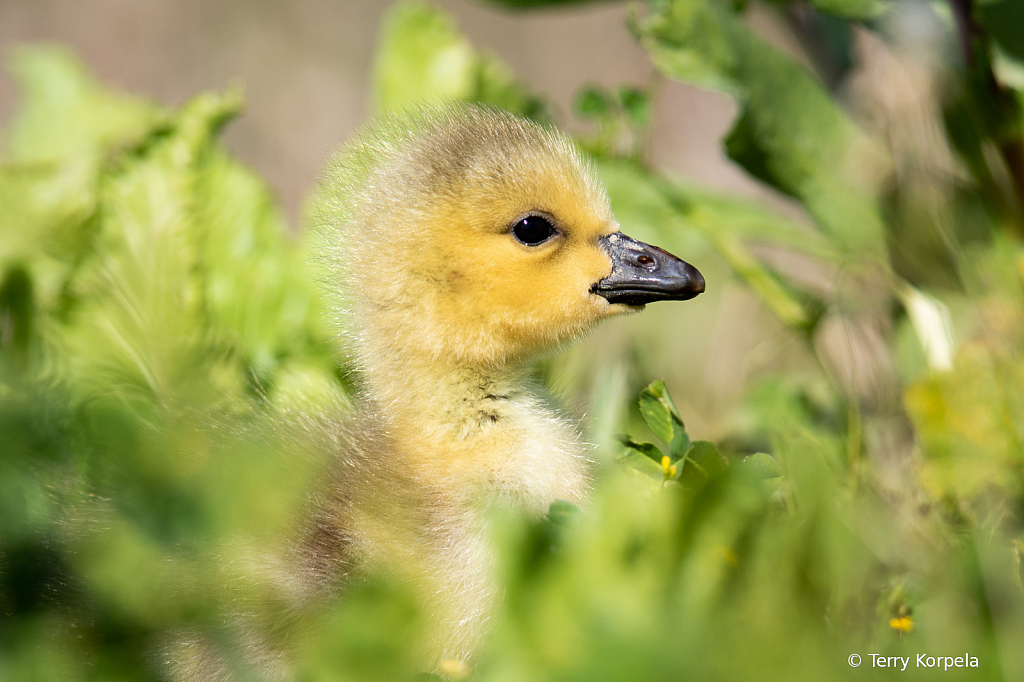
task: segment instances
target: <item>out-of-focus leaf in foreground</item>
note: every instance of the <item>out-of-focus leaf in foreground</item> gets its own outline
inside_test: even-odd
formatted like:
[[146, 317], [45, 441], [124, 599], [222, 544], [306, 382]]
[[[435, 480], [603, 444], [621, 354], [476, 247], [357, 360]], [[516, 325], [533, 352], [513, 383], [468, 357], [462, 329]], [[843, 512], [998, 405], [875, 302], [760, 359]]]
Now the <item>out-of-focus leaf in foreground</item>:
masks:
[[66, 52], [48, 47], [19, 50], [13, 62], [23, 94], [0, 163], [0, 493], [0, 606], [3, 616], [0, 674], [3, 678], [140, 679], [158, 676], [156, 653], [175, 629], [224, 622], [222, 608], [238, 590], [231, 559], [250, 538], [272, 536], [288, 524], [317, 458], [317, 446], [274, 427], [278, 410], [309, 410], [308, 394], [324, 410], [342, 400], [315, 293], [302, 273], [302, 256], [264, 182], [226, 153], [216, 136], [243, 103], [237, 91], [201, 94], [178, 110], [169, 110], [98, 86]]

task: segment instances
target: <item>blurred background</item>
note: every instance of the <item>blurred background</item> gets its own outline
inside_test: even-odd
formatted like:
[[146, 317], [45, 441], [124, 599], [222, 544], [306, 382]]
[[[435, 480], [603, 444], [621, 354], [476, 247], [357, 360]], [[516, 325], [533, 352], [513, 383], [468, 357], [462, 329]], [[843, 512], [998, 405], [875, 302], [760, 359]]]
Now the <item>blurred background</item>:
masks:
[[[246, 92], [246, 109], [225, 133], [230, 149], [267, 179], [293, 222], [302, 198], [310, 191], [327, 156], [372, 113], [371, 64], [382, 17], [390, 1], [340, 2], [325, 0], [243, 3], [178, 0], [75, 2], [5, 0], [0, 7], [0, 47], [5, 55], [19, 43], [57, 42], [71, 47], [102, 81], [170, 105], [180, 104], [199, 91], [240, 83]], [[564, 125], [579, 128], [571, 113], [572, 97], [582, 85], [645, 84], [655, 69], [625, 28], [626, 2], [608, 2], [522, 12], [492, 2], [439, 2], [474, 45], [497, 55], [524, 82], [549, 101]], [[729, 97], [670, 82], [656, 108], [651, 159], [657, 164], [702, 179], [710, 185], [762, 196], [773, 194], [748, 181], [743, 172], [725, 161], [718, 141], [728, 129], [736, 111]], [[798, 43], [781, 19], [761, 10], [752, 19], [761, 32], [795, 55], [802, 54]], [[17, 91], [9, 72], [0, 76], [0, 120], [7, 121], [16, 103]]]

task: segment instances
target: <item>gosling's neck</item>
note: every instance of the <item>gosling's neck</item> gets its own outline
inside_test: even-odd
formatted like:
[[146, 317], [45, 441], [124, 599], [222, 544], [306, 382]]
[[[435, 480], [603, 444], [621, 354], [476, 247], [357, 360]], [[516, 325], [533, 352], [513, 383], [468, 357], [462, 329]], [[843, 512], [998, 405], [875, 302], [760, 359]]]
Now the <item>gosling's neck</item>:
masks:
[[422, 483], [440, 486], [458, 499], [494, 502], [541, 516], [552, 502], [562, 499], [581, 504], [589, 484], [588, 461], [578, 428], [560, 416], [541, 399], [530, 378], [529, 365], [522, 364], [500, 367], [414, 362], [406, 356], [389, 358], [365, 373], [366, 396], [374, 403], [392, 440], [396, 461], [408, 465]]
[[378, 405], [390, 425], [399, 428], [408, 427], [421, 431], [425, 437], [435, 436], [448, 442], [467, 440], [494, 426], [503, 425], [520, 411], [509, 407], [536, 402], [536, 394], [531, 382], [529, 364], [521, 362], [493, 366], [410, 355], [380, 353], [362, 368], [362, 377], [366, 395]]

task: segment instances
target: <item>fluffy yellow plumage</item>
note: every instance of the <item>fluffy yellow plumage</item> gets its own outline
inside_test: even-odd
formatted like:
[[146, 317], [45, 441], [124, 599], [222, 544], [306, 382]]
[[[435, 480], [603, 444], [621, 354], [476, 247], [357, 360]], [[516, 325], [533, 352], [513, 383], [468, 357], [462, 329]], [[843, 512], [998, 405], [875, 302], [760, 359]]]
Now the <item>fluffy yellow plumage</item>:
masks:
[[644, 289], [643, 275], [656, 280], [645, 300], [692, 297], [704, 289], [699, 273], [663, 251], [635, 242], [608, 241], [619, 230], [600, 182], [567, 137], [509, 114], [476, 106], [462, 105], [381, 122], [341, 153], [323, 182], [324, 240], [329, 271], [339, 275], [341, 320], [361, 382], [359, 407], [330, 501], [322, 507], [308, 542], [308, 567], [324, 581], [350, 570], [353, 562], [399, 573], [421, 585], [429, 614], [434, 615], [434, 660], [471, 658], [496, 595], [481, 512], [490, 504], [503, 504], [540, 516], [558, 498], [580, 503], [587, 489], [588, 459], [577, 428], [548, 406], [528, 377], [529, 360], [580, 337], [604, 318], [637, 310], [639, 301], [594, 290], [608, 281], [613, 291]]
[[422, 665], [441, 671], [441, 661], [471, 661], [498, 596], [485, 524], [487, 508], [499, 505], [539, 517], [558, 499], [581, 503], [588, 488], [589, 461], [577, 426], [551, 407], [529, 377], [530, 361], [579, 338], [602, 319], [639, 310], [646, 301], [691, 298], [704, 290], [698, 271], [666, 252], [621, 235], [600, 182], [568, 138], [555, 131], [499, 111], [469, 104], [379, 121], [343, 150], [325, 174], [318, 203], [326, 279], [359, 388], [355, 404], [334, 428], [338, 448], [333, 474], [323, 487], [286, 573], [306, 599], [336, 591], [359, 572], [386, 573], [414, 586], [431, 624]]

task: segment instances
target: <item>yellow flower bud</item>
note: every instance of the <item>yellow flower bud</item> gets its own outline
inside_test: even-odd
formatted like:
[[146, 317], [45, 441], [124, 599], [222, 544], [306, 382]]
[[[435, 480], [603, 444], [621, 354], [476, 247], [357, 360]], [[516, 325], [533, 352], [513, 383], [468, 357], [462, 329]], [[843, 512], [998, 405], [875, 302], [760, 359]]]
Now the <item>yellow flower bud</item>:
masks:
[[904, 632], [911, 632], [914, 626], [913, 621], [909, 616], [902, 616], [902, 617], [890, 619], [889, 624], [892, 629]]

